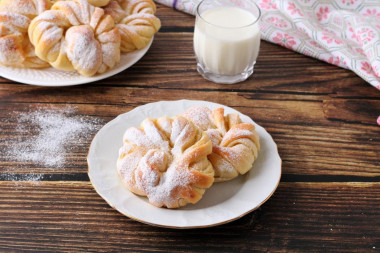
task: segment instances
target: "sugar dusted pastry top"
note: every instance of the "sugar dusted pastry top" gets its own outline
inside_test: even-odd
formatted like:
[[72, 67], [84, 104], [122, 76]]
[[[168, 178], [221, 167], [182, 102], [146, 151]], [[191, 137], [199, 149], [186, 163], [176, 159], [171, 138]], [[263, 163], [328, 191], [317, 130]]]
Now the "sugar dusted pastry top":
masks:
[[156, 6], [153, 0], [0, 0], [0, 65], [28, 68], [43, 68], [51, 66], [57, 69], [67, 71], [76, 71], [83, 76], [90, 76], [103, 73], [112, 68], [120, 61], [120, 53], [128, 53], [146, 47], [151, 41], [153, 36], [159, 29], [161, 25], [160, 20], [155, 16]]
[[55, 68], [67, 71], [77, 70], [81, 74], [87, 76], [91, 76], [97, 73], [102, 73], [113, 67], [120, 59], [120, 35], [118, 31], [115, 27], [114, 21], [110, 16], [105, 14], [103, 9], [91, 5], [85, 0], [74, 0], [70, 1], [59, 1], [54, 4], [51, 9], [42, 13], [33, 20], [28, 29], [29, 36], [30, 40], [35, 47], [36, 56], [48, 62]]
[[125, 132], [123, 139], [124, 144], [119, 151], [119, 157], [117, 163], [117, 168], [121, 179], [128, 189], [137, 194], [148, 197], [150, 203], [159, 207], [177, 208], [185, 205], [189, 203], [195, 203], [199, 201], [207, 188], [211, 186], [214, 180], [214, 171], [206, 156], [212, 152], [212, 145], [208, 135], [198, 128], [188, 120], [182, 117], [175, 117], [173, 118], [164, 117], [156, 119], [147, 119], [142, 122], [140, 128], [132, 127]]
[[52, 3], [48, 0], [1, 0], [0, 7], [0, 12], [9, 12], [19, 14], [29, 18], [30, 19], [32, 19], [39, 14], [46, 10], [50, 9]]
[[212, 110], [206, 107], [192, 107], [180, 115], [190, 120], [202, 130], [208, 134], [213, 144], [213, 151], [208, 157], [214, 168], [215, 172], [215, 181], [218, 182], [226, 181], [234, 178], [240, 174], [246, 174], [252, 167], [253, 162], [256, 160], [260, 148], [259, 137], [253, 124], [242, 122], [238, 114], [229, 114], [224, 116], [224, 108], [219, 108]]
[[50, 9], [50, 0], [0, 0], [0, 65], [25, 68], [40, 68], [49, 67], [48, 63], [38, 58], [35, 54], [34, 49], [27, 35], [28, 26], [33, 18], [44, 11]]
[[104, 7], [105, 12], [113, 17], [120, 32], [121, 38], [121, 52], [125, 53], [144, 48], [148, 45], [155, 33], [157, 33], [161, 26], [160, 20], [154, 15], [156, 11], [156, 6], [152, 0], [111, 0], [109, 4]]

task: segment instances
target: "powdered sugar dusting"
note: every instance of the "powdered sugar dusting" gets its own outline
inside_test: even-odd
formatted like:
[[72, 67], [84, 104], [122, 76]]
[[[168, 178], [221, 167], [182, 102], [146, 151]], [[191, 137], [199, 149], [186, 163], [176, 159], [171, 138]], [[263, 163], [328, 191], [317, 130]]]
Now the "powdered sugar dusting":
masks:
[[22, 15], [16, 13], [8, 12], [1, 12], [2, 21], [2, 25], [6, 25], [7, 27], [7, 29], [12, 29], [12, 32], [14, 32], [16, 26], [16, 30], [19, 29], [23, 30], [27, 29], [30, 22], [30, 19]]
[[32, 18], [36, 16], [40, 13], [48, 9], [49, 7], [49, 1], [43, 0], [36, 1], [24, 0], [20, 0], [16, 1], [9, 1], [5, 4], [0, 5], [0, 12], [2, 12], [6, 11], [16, 13]]
[[192, 107], [187, 110], [183, 113], [181, 115], [186, 118], [190, 120], [196, 125], [203, 131], [205, 131], [211, 128], [216, 128], [212, 122], [212, 112], [209, 108], [200, 106], [195, 106], [197, 107]]
[[[22, 162], [31, 162], [43, 167], [60, 168], [65, 164], [67, 154], [74, 146], [82, 141], [87, 140], [97, 129], [101, 121], [97, 119], [92, 119], [89, 117], [73, 116], [77, 109], [69, 106], [61, 109], [51, 109], [45, 110], [41, 109], [27, 113], [16, 113], [11, 116], [16, 118], [16, 131], [17, 137], [10, 140], [4, 140], [5, 145], [5, 149], [0, 151], [0, 154], [5, 156], [5, 159]], [[35, 176], [31, 175], [29, 179], [33, 181], [40, 178], [37, 174]]]
[[156, 127], [154, 123], [151, 119], [147, 119], [143, 121], [142, 126], [144, 130], [139, 129], [135, 128], [129, 128], [125, 133], [123, 138], [124, 140], [146, 148], [147, 149], [161, 149], [166, 151], [170, 150], [169, 143]]
[[[117, 164], [118, 170], [122, 179], [133, 192], [137, 192], [147, 196], [152, 204], [159, 206], [166, 206], [170, 208], [177, 207], [186, 204], [182, 202], [192, 197], [194, 193], [192, 185], [197, 183], [199, 179], [194, 176], [191, 166], [191, 162], [196, 162], [206, 158], [207, 153], [200, 155], [196, 152], [199, 156], [189, 160], [188, 157], [193, 150], [186, 152], [193, 146], [199, 146], [194, 142], [201, 141], [194, 138], [197, 133], [193, 125], [183, 117], [177, 117], [172, 120], [166, 117], [155, 119], [147, 119], [143, 121], [140, 128], [133, 127], [128, 129], [123, 136], [124, 145], [119, 151], [119, 158]], [[166, 133], [161, 132], [163, 128], [171, 131]], [[170, 128], [167, 124], [171, 124]], [[206, 162], [203, 166], [207, 166]]]
[[159, 206], [163, 204], [170, 206], [175, 205], [180, 198], [181, 194], [178, 188], [186, 188], [193, 181], [193, 177], [192, 173], [186, 165], [177, 160], [170, 164], [165, 173], [160, 173], [160, 167], [162, 171], [166, 164], [165, 153], [159, 150], [151, 150], [141, 159], [136, 174], [141, 174], [141, 179], [136, 181], [145, 192], [149, 199], [149, 201]]
[[76, 69], [82, 74], [92, 75], [96, 73], [100, 67], [102, 62], [102, 56], [101, 47], [99, 43], [95, 38], [92, 29], [86, 25], [71, 27], [67, 31], [65, 36], [68, 48], [67, 55], [74, 67]]
[[2, 37], [4, 38], [0, 38], [0, 63], [4, 65], [9, 65], [12, 63], [17, 64], [15, 63], [23, 61], [23, 57], [20, 53], [15, 50], [18, 46], [16, 40], [15, 42], [14, 38], [8, 37]]
[[36, 20], [53, 21], [57, 21], [60, 17], [59, 15], [59, 11], [53, 10], [49, 10], [47, 11], [46, 11], [40, 14], [36, 19]]
[[[213, 145], [213, 155], [211, 161], [214, 167], [216, 179], [218, 181], [225, 181], [236, 177], [239, 173], [233, 173], [232, 169], [240, 173], [245, 173], [251, 168], [260, 148], [258, 136], [253, 129], [236, 128], [234, 124], [238, 124], [240, 122], [240, 117], [236, 114], [229, 114], [226, 116], [218, 117], [217, 110], [211, 111], [209, 108], [200, 106], [190, 108], [181, 115], [190, 120], [209, 135]], [[225, 123], [230, 117], [230, 129], [224, 129]]]
[[2, 180], [9, 181], [20, 182], [25, 181], [36, 182], [40, 181], [43, 177], [43, 175], [41, 174], [36, 173], [24, 174], [15, 174], [10, 172], [6, 172], [6, 173], [2, 175]]
[[[146, 184], [145, 190], [149, 199], [152, 203], [160, 204], [164, 203], [167, 205], [172, 205], [179, 201], [179, 197], [181, 197], [180, 193], [175, 194], [176, 189], [179, 188], [190, 187], [189, 184], [193, 181], [193, 177], [192, 173], [187, 169], [189, 168], [184, 168], [176, 163], [172, 163], [166, 172], [161, 177], [158, 185]], [[154, 174], [150, 173], [148, 177], [153, 177], [152, 180], [154, 180]], [[144, 168], [144, 166], [141, 167]]]
[[216, 129], [209, 129], [205, 131], [207, 133], [209, 137], [212, 142], [213, 146], [219, 145], [221, 142], [223, 137], [220, 132]]

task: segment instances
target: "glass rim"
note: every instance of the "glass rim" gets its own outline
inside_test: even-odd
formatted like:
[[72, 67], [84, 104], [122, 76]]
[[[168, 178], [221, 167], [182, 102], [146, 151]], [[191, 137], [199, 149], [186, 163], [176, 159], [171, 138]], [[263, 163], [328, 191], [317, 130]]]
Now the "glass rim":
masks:
[[[257, 23], [259, 20], [261, 16], [261, 10], [257, 4], [252, 0], [251, 1], [256, 7], [258, 10], [258, 16], [255, 21], [249, 24], [243, 26], [233, 27], [227, 27], [214, 24], [206, 20], [201, 16], [200, 11], [200, 7], [206, 0], [201, 0], [197, 6], [196, 9], [196, 16], [200, 18], [206, 23], [213, 26], [220, 28], [227, 29], [236, 29], [245, 28], [253, 25]], [[238, 8], [240, 7], [235, 7]], [[240, 9], [242, 9], [241, 7]]]

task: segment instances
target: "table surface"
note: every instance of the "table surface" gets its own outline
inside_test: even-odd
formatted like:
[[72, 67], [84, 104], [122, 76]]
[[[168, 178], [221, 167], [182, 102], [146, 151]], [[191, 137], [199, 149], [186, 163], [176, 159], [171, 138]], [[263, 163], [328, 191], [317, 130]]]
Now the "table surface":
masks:
[[[14, 115], [52, 108], [61, 108], [68, 105], [76, 109], [76, 115], [87, 115], [104, 123], [142, 104], [165, 100], [193, 99], [210, 101], [230, 106], [249, 116], [271, 134], [277, 144], [283, 162], [281, 182], [273, 196], [258, 209], [233, 222], [211, 228], [180, 230], [156, 227], [140, 223], [121, 214], [108, 205], [94, 190], [87, 175], [86, 157], [92, 136], [77, 143], [61, 168], [52, 168], [31, 162], [27, 163], [13, 160], [0, 151], [0, 251], [135, 251], [216, 251], [220, 252], [243, 251], [299, 251], [374, 252], [380, 250], [380, 128], [376, 122], [380, 109], [380, 92], [350, 71], [339, 68], [263, 41], [254, 74], [247, 81], [232, 85], [218, 85], [205, 80], [197, 73], [192, 46], [194, 17], [159, 5], [157, 15], [162, 20], [162, 26], [147, 54], [131, 68], [110, 78], [90, 84], [68, 87], [40, 87], [16, 83], [0, 77], [0, 121], [1, 150], [8, 149], [6, 139], [18, 137], [17, 125], [11, 123]], [[25, 180], [32, 173], [43, 174], [39, 181]]]

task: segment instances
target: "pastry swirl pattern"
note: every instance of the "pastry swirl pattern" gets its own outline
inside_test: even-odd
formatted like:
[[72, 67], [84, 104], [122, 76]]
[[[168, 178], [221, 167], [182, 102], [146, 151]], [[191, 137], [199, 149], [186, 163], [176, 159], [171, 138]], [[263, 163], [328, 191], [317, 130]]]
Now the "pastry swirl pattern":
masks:
[[180, 115], [190, 120], [202, 130], [208, 134], [213, 144], [213, 148], [212, 152], [208, 157], [214, 168], [215, 172], [215, 182], [221, 182], [233, 179], [239, 175], [247, 173], [251, 168], [258, 155], [260, 148], [259, 136], [255, 130], [255, 125], [248, 123], [242, 123], [242, 122], [238, 114], [229, 114], [224, 116], [224, 108], [219, 108], [212, 110], [206, 107], [192, 107]]
[[156, 119], [148, 119], [144, 120], [139, 128], [133, 127], [128, 129], [125, 133], [123, 139], [124, 144], [119, 151], [119, 157], [117, 163], [118, 172], [123, 182], [129, 190], [136, 194], [148, 197], [150, 203], [159, 207], [177, 208], [185, 205], [189, 203], [195, 203], [200, 200], [206, 189], [212, 185], [214, 180], [214, 171], [207, 157], [212, 151], [212, 144], [207, 134], [202, 131], [190, 121], [180, 116], [172, 118], [164, 117]]
[[42, 60], [37, 57], [27, 35], [28, 27], [33, 18], [44, 11], [50, 9], [50, 2], [47, 0], [2, 0], [0, 3], [0, 64], [5, 66], [25, 68], [44, 68], [50, 66], [47, 62]]
[[154, 15], [156, 11], [156, 6], [152, 0], [112, 0], [105, 8], [106, 13], [112, 16], [117, 24], [116, 25], [120, 32], [121, 38], [121, 52], [125, 53], [144, 48], [150, 41], [155, 33], [157, 33], [161, 26], [160, 20]]
[[73, 0], [71, 1], [59, 1], [54, 4], [51, 9], [44, 12], [35, 18], [31, 23], [28, 30], [30, 40], [34, 46], [36, 55], [40, 58], [48, 62], [55, 68], [67, 71], [77, 70], [82, 75], [87, 76], [91, 76], [97, 73], [102, 73], [111, 68], [120, 60], [120, 35], [118, 31], [115, 27], [114, 21], [110, 16], [105, 14], [103, 9], [90, 5], [86, 0]]

